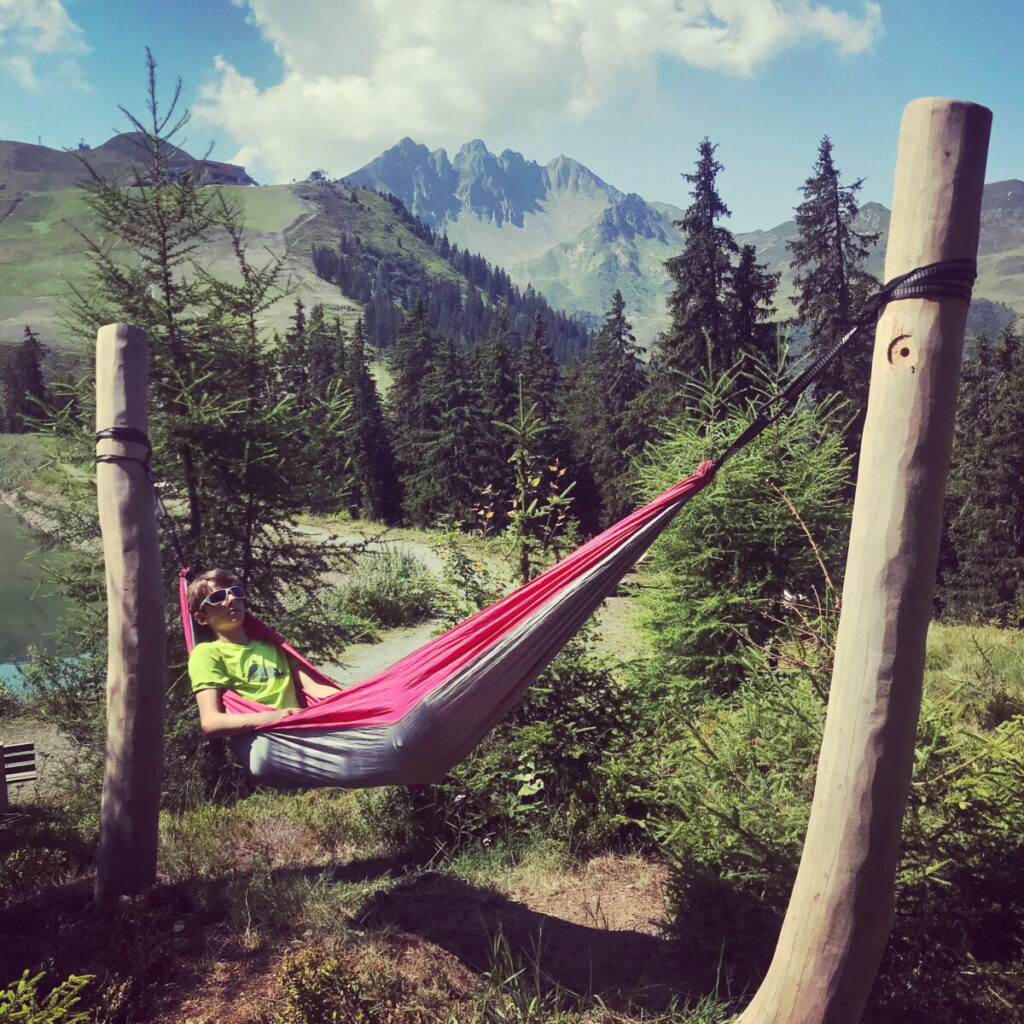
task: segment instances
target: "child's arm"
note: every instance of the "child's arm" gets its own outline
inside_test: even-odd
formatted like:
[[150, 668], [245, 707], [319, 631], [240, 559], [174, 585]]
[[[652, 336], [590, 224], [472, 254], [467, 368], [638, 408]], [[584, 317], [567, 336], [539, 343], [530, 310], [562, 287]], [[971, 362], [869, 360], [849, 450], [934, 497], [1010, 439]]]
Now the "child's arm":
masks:
[[342, 687], [334, 685], [327, 685], [315, 680], [293, 659], [289, 656], [293, 679], [307, 696], [319, 699], [337, 694]]
[[256, 726], [275, 722], [298, 712], [299, 708], [277, 709], [265, 712], [239, 713], [231, 713], [224, 711], [221, 691], [215, 687], [196, 691], [195, 696], [199, 711], [201, 728], [206, 735], [218, 735], [223, 736], [239, 734], [249, 731]]

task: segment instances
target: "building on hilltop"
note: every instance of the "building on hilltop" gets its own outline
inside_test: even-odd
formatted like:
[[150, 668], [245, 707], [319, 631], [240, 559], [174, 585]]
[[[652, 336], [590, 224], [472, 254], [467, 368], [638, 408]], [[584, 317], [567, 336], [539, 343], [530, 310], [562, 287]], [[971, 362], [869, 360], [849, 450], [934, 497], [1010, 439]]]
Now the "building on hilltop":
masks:
[[256, 181], [249, 176], [243, 166], [209, 160], [199, 160], [187, 159], [168, 165], [167, 170], [168, 176], [179, 179], [189, 176], [193, 177], [197, 185], [223, 184], [234, 185], [257, 185]]

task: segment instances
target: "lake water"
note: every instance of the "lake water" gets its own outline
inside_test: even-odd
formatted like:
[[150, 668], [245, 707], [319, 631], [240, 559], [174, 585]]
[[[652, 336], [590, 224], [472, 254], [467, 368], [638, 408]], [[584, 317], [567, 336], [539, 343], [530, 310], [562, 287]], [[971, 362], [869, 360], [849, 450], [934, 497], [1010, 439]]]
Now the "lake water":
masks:
[[29, 647], [51, 648], [49, 634], [53, 632], [64, 612], [65, 606], [63, 599], [45, 584], [37, 550], [38, 544], [32, 533], [4, 506], [0, 505], [0, 677], [7, 678], [14, 674], [13, 665], [26, 659]]

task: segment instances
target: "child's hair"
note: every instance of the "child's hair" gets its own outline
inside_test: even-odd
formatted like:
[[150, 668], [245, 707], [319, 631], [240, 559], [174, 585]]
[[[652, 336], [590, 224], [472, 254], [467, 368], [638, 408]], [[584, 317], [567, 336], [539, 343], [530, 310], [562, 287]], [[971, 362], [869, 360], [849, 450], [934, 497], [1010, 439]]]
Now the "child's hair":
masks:
[[200, 610], [206, 597], [215, 590], [239, 584], [240, 580], [235, 574], [227, 570], [219, 569], [212, 569], [194, 578], [188, 587], [186, 595], [189, 612], [193, 615]]

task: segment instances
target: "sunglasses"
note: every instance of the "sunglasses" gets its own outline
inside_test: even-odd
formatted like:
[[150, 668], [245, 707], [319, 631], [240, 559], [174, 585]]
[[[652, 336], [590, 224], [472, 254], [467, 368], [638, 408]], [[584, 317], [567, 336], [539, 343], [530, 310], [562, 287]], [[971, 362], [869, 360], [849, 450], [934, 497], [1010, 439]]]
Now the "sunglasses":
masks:
[[240, 585], [235, 585], [229, 587], [215, 590], [205, 597], [200, 606], [201, 608], [208, 604], [214, 606], [218, 606], [225, 603], [229, 596], [238, 599], [244, 599], [247, 595], [244, 587]]

